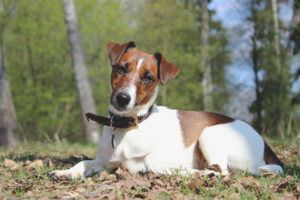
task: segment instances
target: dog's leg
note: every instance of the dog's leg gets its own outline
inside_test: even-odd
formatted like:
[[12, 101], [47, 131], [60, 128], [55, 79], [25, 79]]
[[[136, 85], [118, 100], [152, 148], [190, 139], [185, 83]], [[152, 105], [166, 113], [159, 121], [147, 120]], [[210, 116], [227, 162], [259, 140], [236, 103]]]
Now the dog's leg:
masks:
[[80, 162], [71, 168], [66, 170], [61, 170], [53, 171], [48, 173], [51, 177], [59, 179], [66, 179], [68, 180], [77, 178], [81, 178], [86, 177], [92, 174], [92, 173], [96, 173], [104, 170], [104, 168], [99, 159], [95, 159], [93, 160], [85, 160]]

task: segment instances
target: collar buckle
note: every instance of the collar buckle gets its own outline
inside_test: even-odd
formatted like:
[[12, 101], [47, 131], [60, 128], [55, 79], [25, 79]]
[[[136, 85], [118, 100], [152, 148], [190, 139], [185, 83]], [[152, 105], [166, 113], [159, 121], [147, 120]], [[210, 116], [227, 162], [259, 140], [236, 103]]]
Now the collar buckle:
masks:
[[138, 127], [139, 121], [138, 123], [139, 119], [138, 121], [138, 116], [136, 115], [131, 115], [127, 117], [131, 117], [135, 119], [134, 120], [135, 126], [132, 126], [127, 129], [137, 129]]

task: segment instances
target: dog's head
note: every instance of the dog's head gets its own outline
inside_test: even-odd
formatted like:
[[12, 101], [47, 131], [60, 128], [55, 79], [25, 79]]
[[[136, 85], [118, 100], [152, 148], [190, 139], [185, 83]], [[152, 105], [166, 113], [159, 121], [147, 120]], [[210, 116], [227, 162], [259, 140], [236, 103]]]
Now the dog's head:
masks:
[[163, 55], [159, 53], [152, 55], [135, 48], [135, 42], [130, 42], [119, 44], [110, 42], [106, 44], [106, 50], [112, 66], [111, 81], [111, 88], [110, 111], [116, 114], [124, 116], [129, 115], [144, 115], [153, 104], [157, 95], [159, 81], [163, 84], [165, 84], [179, 73], [178, 67], [167, 61]]

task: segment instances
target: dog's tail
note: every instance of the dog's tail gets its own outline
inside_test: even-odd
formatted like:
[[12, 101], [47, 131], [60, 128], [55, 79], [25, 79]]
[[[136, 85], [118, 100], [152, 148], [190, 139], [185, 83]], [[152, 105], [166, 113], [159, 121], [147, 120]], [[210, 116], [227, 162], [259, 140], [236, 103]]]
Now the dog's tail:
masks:
[[263, 165], [257, 168], [259, 169], [261, 173], [272, 172], [270, 173], [275, 173], [281, 175], [284, 173], [283, 169], [280, 165], [274, 164], [265, 164], [267, 165]]

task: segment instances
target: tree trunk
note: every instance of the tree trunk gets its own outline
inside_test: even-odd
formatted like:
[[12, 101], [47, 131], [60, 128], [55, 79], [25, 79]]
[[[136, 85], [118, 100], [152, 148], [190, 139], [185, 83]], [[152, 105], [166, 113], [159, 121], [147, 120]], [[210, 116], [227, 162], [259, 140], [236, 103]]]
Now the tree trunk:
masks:
[[197, 1], [201, 6], [201, 28], [200, 32], [201, 42], [201, 50], [202, 48], [201, 55], [201, 60], [200, 62], [202, 67], [204, 67], [204, 72], [202, 82], [203, 90], [204, 94], [203, 100], [204, 106], [204, 110], [208, 111], [212, 111], [213, 109], [213, 100], [212, 96], [213, 88], [211, 72], [211, 68], [209, 60], [209, 46], [208, 42], [209, 38], [209, 14], [207, 8], [208, 0], [202, 0], [201, 2]]
[[279, 55], [280, 57], [279, 35], [279, 26], [277, 10], [277, 0], [273, 0], [271, 1], [272, 7], [273, 20], [274, 28], [274, 34], [275, 46], [275, 50], [277, 58], [278, 58]]
[[295, 28], [296, 30], [299, 26], [300, 28], [300, 2], [296, 0], [293, 1], [292, 9], [293, 9], [292, 13], [292, 17], [288, 30], [288, 40], [287, 44], [286, 49], [290, 57], [292, 57], [293, 53], [293, 47], [292, 43], [293, 41], [292, 37], [293, 37], [295, 33]]
[[13, 103], [10, 91], [10, 88], [8, 80], [6, 76], [3, 53], [2, 52], [2, 45], [1, 34], [0, 37], [0, 146], [11, 147], [16, 145], [19, 141], [19, 139], [17, 133], [17, 121]]
[[282, 116], [281, 109], [280, 109], [282, 101], [282, 90], [281, 92], [282, 84], [281, 70], [280, 51], [280, 43], [279, 38], [280, 40], [279, 30], [279, 26], [277, 10], [277, 0], [272, 0], [271, 3], [273, 19], [274, 37], [274, 44], [276, 56], [276, 61], [275, 59], [277, 74], [279, 79], [278, 92], [278, 98], [276, 98], [275, 106], [278, 108], [279, 114], [278, 112], [279, 120], [277, 124], [280, 137], [283, 139], [285, 137], [284, 130], [284, 126]]
[[262, 133], [262, 97], [260, 89], [261, 89], [261, 83], [258, 77], [259, 66], [258, 65], [258, 50], [257, 45], [258, 35], [257, 31], [258, 27], [257, 15], [256, 13], [254, 4], [255, 4], [252, 0], [251, 2], [251, 10], [254, 28], [254, 32], [252, 38], [252, 52], [251, 52], [254, 76], [255, 80], [255, 89], [256, 97], [255, 106], [256, 118], [254, 124], [254, 125], [258, 132]]
[[88, 112], [96, 113], [95, 103], [92, 94], [92, 92], [88, 78], [84, 60], [83, 52], [82, 50], [80, 36], [78, 28], [74, 0], [62, 0], [63, 5], [65, 14], [65, 18], [68, 32], [69, 41], [71, 49], [72, 59], [72, 64], [74, 71], [75, 78], [79, 95], [79, 99], [81, 108], [83, 122], [85, 127], [86, 139], [89, 141], [96, 143], [99, 141], [99, 129], [97, 125], [93, 123], [89, 122], [85, 119], [84, 114]]

